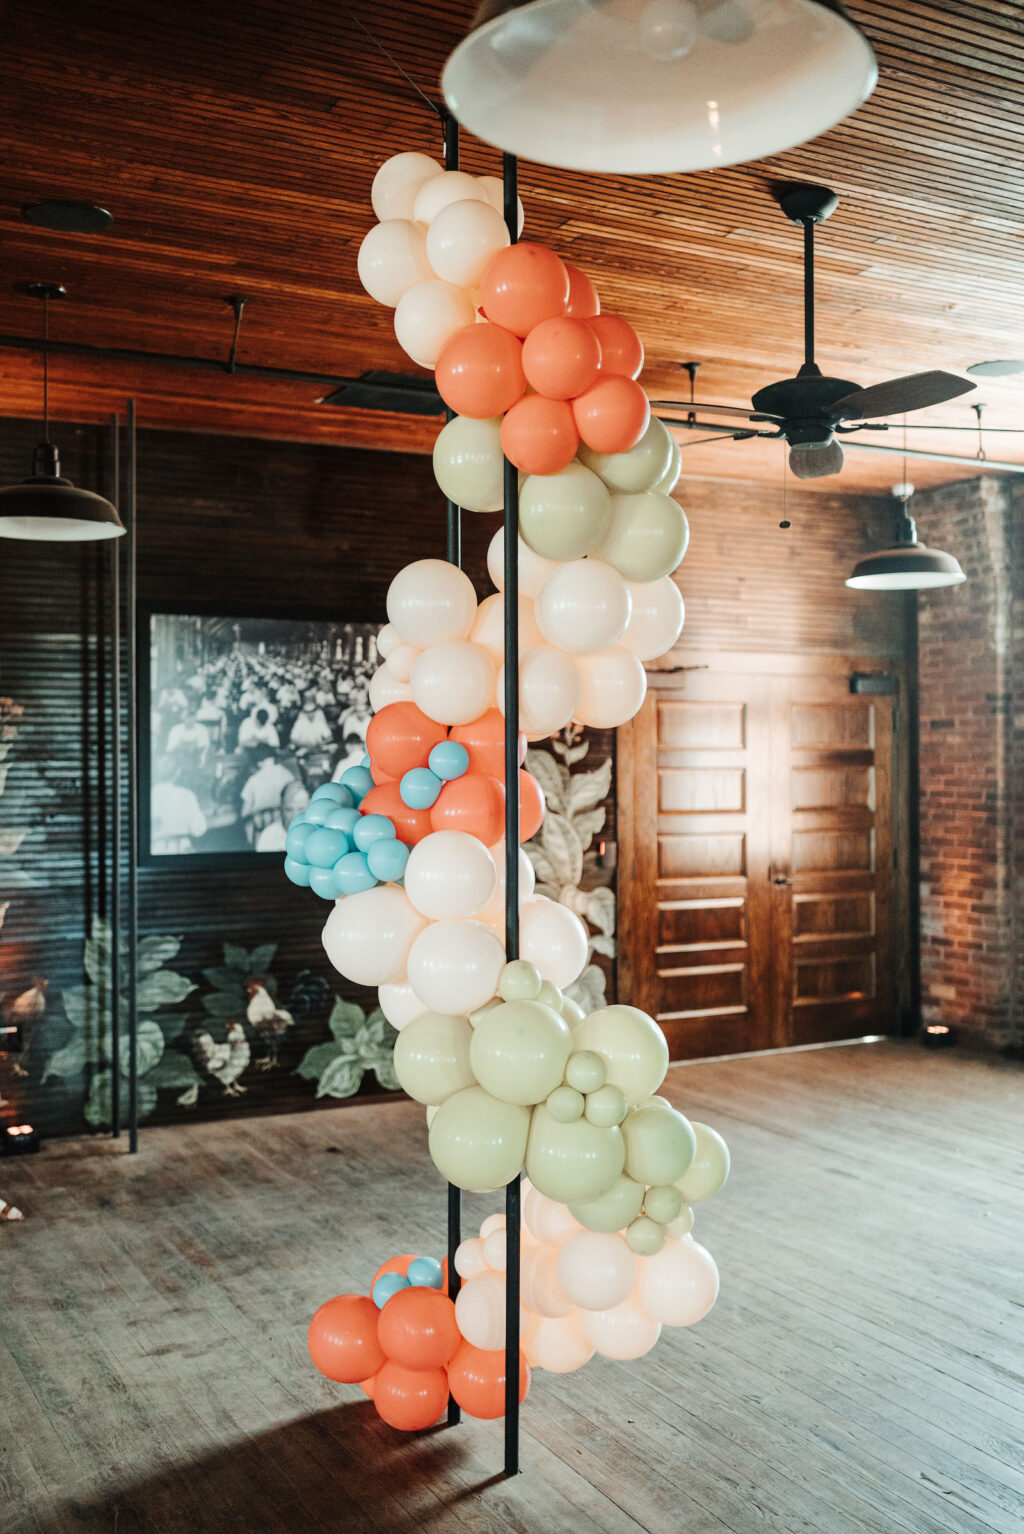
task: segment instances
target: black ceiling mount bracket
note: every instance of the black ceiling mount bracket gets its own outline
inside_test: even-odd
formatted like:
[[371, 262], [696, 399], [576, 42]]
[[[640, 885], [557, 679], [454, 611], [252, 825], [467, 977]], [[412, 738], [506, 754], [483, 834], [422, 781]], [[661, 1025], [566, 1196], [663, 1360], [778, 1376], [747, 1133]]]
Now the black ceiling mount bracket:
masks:
[[694, 408], [696, 378], [702, 364], [698, 361], [687, 361], [680, 363], [680, 368], [688, 374], [690, 382], [690, 410], [687, 417], [688, 423], [696, 423], [697, 418]]
[[237, 355], [242, 318], [246, 302], [245, 297], [236, 294], [227, 296], [224, 301], [233, 311], [235, 320], [233, 335], [228, 358], [225, 367], [226, 372], [233, 375], [237, 369]]
[[34, 281], [25, 285], [24, 290], [28, 295], [38, 300], [47, 301], [63, 299], [67, 296], [67, 290], [62, 284]]
[[824, 222], [835, 212], [839, 201], [838, 196], [827, 187], [811, 184], [788, 184], [773, 189], [773, 194], [783, 213], [793, 222], [803, 224], [811, 223], [816, 224]]

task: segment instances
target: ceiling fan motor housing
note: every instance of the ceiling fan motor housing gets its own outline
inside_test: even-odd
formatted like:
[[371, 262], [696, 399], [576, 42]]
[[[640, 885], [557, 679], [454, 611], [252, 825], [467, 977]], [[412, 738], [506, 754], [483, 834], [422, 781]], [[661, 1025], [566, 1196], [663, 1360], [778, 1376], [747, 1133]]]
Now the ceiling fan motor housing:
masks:
[[859, 387], [850, 381], [822, 376], [815, 367], [813, 372], [803, 369], [797, 377], [778, 381], [756, 392], [751, 400], [759, 415], [777, 420], [787, 441], [794, 446], [824, 446], [833, 440], [833, 424], [830, 418], [831, 407]]

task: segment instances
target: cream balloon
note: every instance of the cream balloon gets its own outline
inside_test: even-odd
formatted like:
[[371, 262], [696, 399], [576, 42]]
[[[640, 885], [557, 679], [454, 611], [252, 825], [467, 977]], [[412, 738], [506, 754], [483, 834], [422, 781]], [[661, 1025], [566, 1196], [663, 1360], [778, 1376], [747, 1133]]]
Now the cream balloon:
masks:
[[611, 498], [601, 480], [576, 459], [555, 475], [529, 475], [522, 486], [519, 499], [519, 531], [530, 548], [545, 559], [559, 562], [577, 559], [597, 549], [611, 527]]
[[628, 1227], [639, 1214], [644, 1202], [644, 1186], [623, 1173], [602, 1196], [594, 1200], [572, 1204], [570, 1212], [581, 1225], [590, 1230], [604, 1232], [619, 1232]]
[[429, 264], [438, 277], [457, 286], [474, 288], [478, 286], [484, 271], [493, 256], [510, 244], [510, 238], [503, 216], [486, 201], [457, 200], [444, 207], [432, 218], [426, 238], [425, 249]]
[[619, 573], [601, 560], [592, 557], [577, 560], [558, 566], [547, 578], [537, 597], [535, 611], [536, 623], [544, 639], [561, 651], [582, 654], [603, 650], [617, 642], [624, 633], [630, 618], [632, 601], [629, 589]]
[[503, 458], [500, 440], [501, 418], [474, 418], [456, 415], [442, 429], [435, 441], [433, 452], [433, 469], [435, 478], [443, 494], [463, 509], [483, 513], [501, 511], [504, 501]]
[[559, 1280], [566, 1295], [583, 1309], [597, 1311], [611, 1309], [630, 1296], [636, 1282], [638, 1266], [636, 1257], [622, 1237], [616, 1234], [584, 1230], [570, 1237], [560, 1249], [558, 1260]]
[[412, 906], [403, 890], [394, 885], [386, 884], [350, 895], [337, 901], [327, 919], [322, 936], [323, 946], [332, 965], [343, 975], [357, 984], [378, 986], [401, 979], [405, 974], [407, 960], [416, 939], [425, 933], [426, 921]]
[[521, 1299], [526, 1308], [540, 1316], [551, 1318], [569, 1315], [577, 1309], [573, 1302], [566, 1296], [558, 1278], [557, 1249], [543, 1245], [538, 1245], [523, 1252], [521, 1264]]
[[685, 613], [683, 597], [672, 577], [668, 575], [649, 583], [627, 583], [631, 599], [631, 616], [618, 643], [642, 662], [660, 658], [674, 646], [683, 628]]
[[506, 1232], [503, 1228], [491, 1231], [484, 1239], [484, 1255], [490, 1269], [503, 1274], [507, 1268], [507, 1243]]
[[574, 716], [580, 723], [595, 729], [616, 728], [634, 717], [643, 705], [647, 687], [646, 673], [639, 659], [620, 646], [614, 646], [595, 654], [578, 656], [577, 663], [581, 684], [580, 699]]
[[[476, 620], [470, 635], [473, 642], [485, 648], [499, 668], [503, 665], [505, 649], [504, 626], [504, 599], [502, 593], [496, 593], [484, 599], [479, 607]], [[528, 648], [544, 643], [534, 617], [534, 604], [527, 598], [520, 596], [518, 600], [518, 647], [520, 655]]]
[[416, 910], [431, 920], [468, 918], [476, 914], [494, 895], [497, 885], [497, 872], [492, 854], [476, 837], [464, 832], [445, 830], [428, 834], [412, 848], [403, 876], [406, 895]]
[[[518, 540], [518, 577], [519, 595], [534, 600], [548, 575], [556, 568], [556, 563], [535, 553], [520, 535]], [[500, 528], [494, 535], [488, 548], [487, 565], [490, 577], [499, 592], [504, 591], [504, 533]]]
[[541, 1368], [556, 1374], [566, 1374], [579, 1369], [593, 1357], [594, 1349], [583, 1331], [581, 1315], [577, 1314], [557, 1318], [539, 1317], [523, 1344], [528, 1364], [535, 1368]]
[[719, 1288], [719, 1275], [716, 1263], [710, 1253], [690, 1236], [667, 1240], [661, 1251], [644, 1263], [636, 1296], [649, 1315], [667, 1326], [688, 1326], [696, 1323], [708, 1313], [717, 1299]]
[[[476, 915], [477, 919], [485, 923], [503, 937], [505, 920], [505, 900], [506, 878], [505, 844], [502, 840], [490, 849], [497, 872], [497, 883], [494, 893], [488, 902]], [[519, 848], [519, 884], [521, 901], [533, 895], [536, 877], [533, 865], [525, 851]]]
[[479, 1238], [471, 1238], [461, 1242], [456, 1251], [454, 1262], [456, 1271], [463, 1279], [468, 1280], [488, 1272], [488, 1265], [483, 1252], [483, 1241]]
[[416, 284], [431, 280], [434, 274], [427, 256], [427, 239], [422, 227], [409, 219], [391, 219], [373, 226], [362, 240], [357, 259], [357, 272], [363, 287], [375, 301], [394, 309], [403, 296]]
[[692, 1126], [696, 1141], [695, 1155], [687, 1171], [679, 1178], [674, 1180], [683, 1201], [688, 1204], [703, 1202], [717, 1194], [725, 1184], [730, 1171], [730, 1156], [727, 1144], [720, 1134], [705, 1124], [694, 1121]]
[[557, 1248], [572, 1235], [577, 1233], [583, 1228], [572, 1215], [567, 1206], [547, 1197], [534, 1187], [523, 1196], [522, 1215], [524, 1226], [540, 1244]]
[[506, 1215], [501, 1212], [495, 1212], [486, 1217], [481, 1224], [479, 1233], [482, 1240], [486, 1241], [486, 1238], [498, 1230], [504, 1230], [506, 1225]]
[[[502, 178], [490, 176], [476, 178], [480, 187], [487, 201], [496, 211], [504, 216], [504, 184]], [[525, 222], [524, 206], [521, 198], [517, 198], [517, 237], [521, 237]]]
[[401, 683], [409, 683], [413, 664], [421, 652], [413, 646], [406, 644], [400, 644], [392, 650], [387, 660], [388, 672]]
[[400, 1031], [394, 1047], [394, 1069], [402, 1089], [415, 1100], [426, 1105], [438, 1105], [457, 1092], [475, 1084], [475, 1077], [470, 1065], [469, 1046], [473, 1031], [465, 1017], [427, 1012]]
[[571, 1044], [570, 1029], [556, 1013], [535, 1001], [516, 1001], [506, 1003], [488, 1013], [471, 1032], [470, 1060], [477, 1081], [490, 1093], [504, 1101], [529, 1105], [541, 1102], [561, 1083]]
[[527, 1173], [538, 1190], [560, 1203], [573, 1204], [598, 1198], [608, 1190], [622, 1172], [624, 1161], [624, 1145], [619, 1128], [596, 1128], [584, 1118], [568, 1123], [560, 1123], [551, 1116], [543, 1103], [534, 1108], [526, 1156]]
[[[556, 733], [570, 723], [578, 711], [582, 690], [580, 675], [574, 658], [551, 646], [541, 643], [521, 651], [519, 658], [519, 687], [520, 729], [530, 738], [542, 738]], [[502, 664], [497, 677], [496, 692], [498, 706], [504, 715], [505, 668]]]
[[376, 671], [371, 679], [368, 690], [369, 703], [373, 712], [377, 713], [392, 703], [411, 700], [412, 694], [409, 684], [398, 679], [385, 661]]
[[403, 567], [392, 580], [387, 593], [387, 611], [390, 622], [405, 642], [421, 650], [430, 646], [467, 637], [475, 620], [477, 604], [474, 588], [468, 576], [454, 564], [438, 559], [422, 559]]
[[499, 1273], [488, 1271], [465, 1281], [455, 1301], [455, 1319], [462, 1337], [472, 1346], [490, 1351], [500, 1349], [504, 1344], [505, 1322], [505, 1280]]
[[400, 346], [415, 361], [426, 368], [433, 368], [448, 342], [458, 331], [476, 322], [476, 312], [468, 293], [435, 277], [417, 283], [406, 291], [396, 305], [394, 317], [395, 334]]
[[679, 441], [673, 434], [672, 439], [672, 452], [669, 465], [665, 473], [652, 488], [665, 494], [671, 495], [681, 477], [682, 463], [681, 445]]
[[479, 187], [477, 178], [461, 171], [446, 171], [425, 180], [420, 185], [415, 198], [412, 216], [419, 223], [429, 226], [442, 210], [453, 204], [466, 201], [487, 203], [486, 193]]
[[[408, 981], [431, 1010], [467, 1016], [494, 996], [504, 959], [504, 946], [490, 929], [476, 920], [441, 920], [433, 923], [420, 932], [408, 950]], [[424, 921], [417, 913], [417, 921]]]
[[377, 171], [371, 189], [371, 201], [374, 213], [379, 220], [412, 219], [417, 192], [424, 183], [442, 173], [442, 166], [434, 159], [419, 152], [404, 152], [391, 157]]
[[412, 668], [410, 680], [413, 701], [431, 720], [448, 725], [471, 723], [495, 704], [496, 665], [485, 649], [469, 641], [458, 640], [434, 644], [419, 655]]
[[507, 1185], [522, 1168], [531, 1115], [527, 1108], [498, 1101], [476, 1085], [455, 1094], [438, 1107], [430, 1126], [428, 1143], [432, 1160], [446, 1180], [467, 1191], [488, 1191]]
[[379, 1005], [387, 1021], [397, 1030], [401, 1030], [416, 1018], [421, 1016], [428, 1011], [407, 982], [381, 984], [378, 990]]
[[544, 979], [563, 988], [573, 983], [583, 971], [588, 958], [588, 942], [586, 930], [578, 917], [568, 907], [535, 894], [520, 904], [520, 955], [535, 964]]
[[394, 650], [406, 642], [395, 627], [390, 622], [384, 624], [377, 634], [376, 641], [376, 649], [382, 660], [386, 660]]
[[637, 444], [627, 451], [613, 454], [599, 454], [581, 444], [579, 459], [601, 478], [609, 489], [618, 492], [642, 492], [653, 488], [668, 473], [673, 457], [673, 437], [663, 422], [652, 414], [647, 430]]
[[607, 1311], [580, 1311], [581, 1328], [586, 1338], [601, 1356], [618, 1361], [631, 1361], [642, 1357], [654, 1347], [661, 1333], [661, 1323], [648, 1315], [633, 1296], [617, 1306]]
[[676, 501], [661, 492], [652, 490], [636, 494], [616, 494], [610, 497], [608, 528], [595, 548], [597, 555], [612, 565], [628, 580], [636, 582], [652, 582], [674, 571], [685, 555], [689, 534], [685, 515]]
[[524, 1001], [533, 1001], [537, 1000], [543, 984], [542, 978], [534, 965], [525, 960], [519, 959], [508, 963], [504, 966], [499, 981], [499, 994], [503, 1002]]
[[657, 1090], [664, 1078], [669, 1062], [669, 1053], [665, 1035], [654, 1020], [638, 1009], [623, 1004], [614, 1004], [591, 1013], [573, 1029], [574, 1048], [594, 1051], [604, 1058], [608, 1066], [608, 1081], [622, 1091], [631, 1105], [637, 1105]]

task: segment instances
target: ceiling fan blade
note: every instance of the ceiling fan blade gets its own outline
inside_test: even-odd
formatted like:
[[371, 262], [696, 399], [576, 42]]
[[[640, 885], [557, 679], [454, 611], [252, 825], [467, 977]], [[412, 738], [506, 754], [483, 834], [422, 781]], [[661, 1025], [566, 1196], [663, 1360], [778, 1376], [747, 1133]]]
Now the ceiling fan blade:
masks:
[[722, 414], [749, 417], [752, 412], [752, 407], [737, 407], [729, 405], [703, 403], [694, 401], [651, 399], [652, 408], [676, 411], [684, 414], [694, 411], [712, 412]]
[[901, 414], [943, 403], [973, 390], [977, 386], [970, 380], [941, 369], [897, 378], [859, 390], [838, 400], [830, 411], [832, 421], [868, 419]]
[[811, 479], [836, 474], [842, 469], [844, 462], [843, 447], [834, 440], [823, 447], [791, 447], [789, 455], [789, 467], [794, 476], [799, 479]]

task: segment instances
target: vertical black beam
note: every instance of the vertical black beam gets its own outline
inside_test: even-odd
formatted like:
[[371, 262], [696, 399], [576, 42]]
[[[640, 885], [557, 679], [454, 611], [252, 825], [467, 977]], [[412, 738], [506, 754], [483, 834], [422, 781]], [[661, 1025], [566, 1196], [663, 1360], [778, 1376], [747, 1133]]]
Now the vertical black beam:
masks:
[[138, 868], [139, 786], [138, 777], [137, 572], [136, 439], [135, 401], [129, 400], [127, 410], [127, 457], [125, 478], [126, 544], [127, 722], [128, 788], [128, 903], [127, 946], [128, 968], [127, 1003], [129, 1101], [128, 1105], [129, 1149], [132, 1154], [138, 1150], [138, 1074], [137, 1041], [138, 939]]
[[[121, 1125], [120, 1058], [121, 1021], [120, 986], [121, 924], [121, 857], [123, 832], [122, 811], [122, 716], [120, 551], [122, 539], [109, 539], [110, 579], [111, 729], [110, 779], [111, 787], [110, 846], [110, 894], [109, 917], [111, 944], [110, 967], [111, 1045], [111, 1071], [110, 1094], [113, 1137], [119, 1138]], [[120, 500], [120, 423], [116, 414], [110, 417], [111, 475], [111, 499], [117, 508]]]
[[[504, 546], [505, 760], [506, 960], [512, 962], [519, 955], [519, 838], [520, 816], [519, 768], [518, 567], [518, 470], [506, 457], [504, 464]], [[505, 1388], [505, 1473], [508, 1477], [519, 1473], [519, 1410], [521, 1185], [519, 1173], [506, 1187]], [[513, 155], [503, 154], [504, 216], [512, 244], [518, 240], [518, 211], [517, 158]]]
[[908, 845], [907, 895], [908, 905], [907, 929], [909, 956], [908, 1017], [909, 1031], [916, 1032], [922, 1027], [920, 825], [921, 821], [919, 668], [919, 597], [915, 590], [908, 595], [908, 680], [906, 690], [906, 706]]

